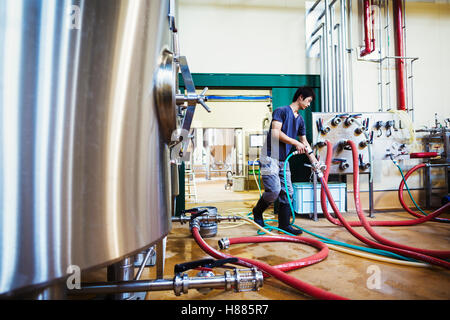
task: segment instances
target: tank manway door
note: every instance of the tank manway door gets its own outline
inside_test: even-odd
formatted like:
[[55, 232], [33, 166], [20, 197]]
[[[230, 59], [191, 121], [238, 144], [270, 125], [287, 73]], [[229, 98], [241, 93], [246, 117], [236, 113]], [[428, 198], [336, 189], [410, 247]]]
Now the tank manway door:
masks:
[[169, 144], [172, 138], [172, 134], [177, 127], [176, 114], [175, 94], [176, 76], [176, 66], [172, 52], [165, 48], [162, 51], [154, 83], [154, 97], [159, 121], [161, 133], [165, 142]]

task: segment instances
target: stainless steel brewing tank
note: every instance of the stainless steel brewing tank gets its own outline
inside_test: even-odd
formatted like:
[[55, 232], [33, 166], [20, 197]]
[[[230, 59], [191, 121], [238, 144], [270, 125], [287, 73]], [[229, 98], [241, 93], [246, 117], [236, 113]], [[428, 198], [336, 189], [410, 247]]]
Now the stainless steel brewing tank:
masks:
[[171, 50], [168, 11], [169, 1], [127, 0], [2, 0], [0, 4], [0, 295], [31, 286], [42, 285], [67, 276], [68, 266], [75, 265], [81, 269], [108, 264], [146, 247], [167, 235], [170, 228], [171, 193], [168, 151], [159, 130], [157, 107], [154, 102], [153, 83], [164, 48]]

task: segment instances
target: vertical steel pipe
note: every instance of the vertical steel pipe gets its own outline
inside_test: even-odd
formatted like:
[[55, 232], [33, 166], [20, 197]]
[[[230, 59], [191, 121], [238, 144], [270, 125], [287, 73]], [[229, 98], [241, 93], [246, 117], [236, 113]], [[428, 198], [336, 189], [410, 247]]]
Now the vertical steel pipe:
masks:
[[346, 5], [345, 0], [341, 0], [340, 3], [341, 26], [340, 29], [341, 48], [340, 55], [341, 53], [342, 76], [342, 112], [346, 112], [348, 108], [348, 94], [347, 67], [347, 63], [345, 53], [347, 46], [347, 38], [345, 33], [347, 29], [346, 12]]
[[337, 107], [338, 109], [337, 102], [337, 92], [336, 69], [336, 60], [334, 34], [334, 13], [333, 6], [336, 1], [332, 1], [325, 9], [328, 13], [329, 20], [328, 18], [329, 23], [328, 27], [329, 33], [330, 51], [329, 52], [331, 64], [330, 66], [331, 82], [331, 112], [338, 112]]
[[329, 12], [328, 7], [329, 9], [329, 2], [328, 0], [324, 0], [325, 25], [325, 36], [324, 40], [325, 46], [325, 54], [326, 60], [325, 58], [326, 82], [326, 88], [327, 104], [325, 112], [333, 112], [332, 107], [332, 95], [330, 81], [332, 81], [332, 78], [330, 76], [330, 51], [331, 53], [329, 42], [330, 19]]
[[[387, 57], [390, 53], [390, 43], [389, 39], [390, 35], [389, 8], [389, 4], [386, 0], [385, 3], [385, 12], [386, 24], [385, 26], [386, 54]], [[390, 91], [391, 85], [390, 65], [390, 61], [388, 58], [386, 62], [387, 64], [387, 81], [385, 85], [386, 85], [387, 91], [387, 104], [388, 108], [392, 108], [391, 101], [391, 89]]]
[[[107, 267], [107, 280], [112, 282], [119, 281], [126, 281], [133, 280], [134, 276], [134, 265], [132, 257], [128, 257], [112, 265]], [[130, 299], [133, 295], [130, 293], [119, 293], [115, 294], [111, 294], [110, 298], [117, 300], [123, 300]]]
[[348, 88], [349, 108], [345, 111], [353, 112], [354, 108], [353, 82], [353, 60], [352, 37], [353, 24], [352, 13], [352, 0], [342, 0], [344, 1], [348, 1], [348, 5], [346, 21], [347, 29], [348, 45], [347, 49], [348, 55]]
[[325, 30], [322, 26], [322, 34], [319, 38], [320, 44], [320, 74], [321, 90], [321, 94], [322, 110], [325, 110], [325, 103], [326, 105], [325, 96], [325, 75], [324, 77], [325, 69], [325, 63], [324, 46], [325, 48], [324, 37]]
[[345, 98], [344, 91], [344, 75], [345, 71], [343, 62], [344, 60], [343, 53], [343, 49], [344, 45], [342, 35], [343, 24], [339, 22], [336, 26], [338, 38], [338, 43], [336, 55], [337, 55], [336, 63], [337, 65], [337, 76], [338, 100], [337, 98], [338, 104], [338, 112], [345, 112], [344, 102]]

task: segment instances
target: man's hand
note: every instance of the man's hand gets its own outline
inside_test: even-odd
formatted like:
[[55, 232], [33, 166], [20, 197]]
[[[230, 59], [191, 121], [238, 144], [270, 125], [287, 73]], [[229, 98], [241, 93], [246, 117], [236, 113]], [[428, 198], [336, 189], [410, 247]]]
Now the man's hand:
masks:
[[306, 153], [307, 149], [307, 147], [302, 143], [296, 140], [296, 143], [293, 145], [297, 148], [295, 149], [300, 153], [298, 154]]

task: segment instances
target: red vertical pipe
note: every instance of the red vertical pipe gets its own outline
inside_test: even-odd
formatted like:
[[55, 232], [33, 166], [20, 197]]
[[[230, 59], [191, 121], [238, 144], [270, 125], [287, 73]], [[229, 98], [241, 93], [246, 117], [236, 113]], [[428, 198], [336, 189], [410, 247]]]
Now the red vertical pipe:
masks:
[[[396, 56], [404, 57], [403, 29], [403, 0], [393, 0], [394, 29], [395, 47], [395, 52]], [[397, 90], [397, 110], [406, 110], [406, 98], [405, 81], [404, 77], [405, 73], [405, 63], [404, 59], [396, 59], [396, 68]]]
[[[365, 48], [361, 51], [360, 56], [362, 57], [373, 52], [375, 49], [375, 42], [373, 30], [373, 26], [374, 22], [373, 19], [371, 12], [370, 0], [364, 0], [364, 36]], [[372, 23], [372, 29], [371, 27], [370, 23], [371, 25]]]

